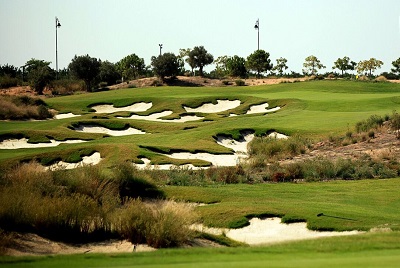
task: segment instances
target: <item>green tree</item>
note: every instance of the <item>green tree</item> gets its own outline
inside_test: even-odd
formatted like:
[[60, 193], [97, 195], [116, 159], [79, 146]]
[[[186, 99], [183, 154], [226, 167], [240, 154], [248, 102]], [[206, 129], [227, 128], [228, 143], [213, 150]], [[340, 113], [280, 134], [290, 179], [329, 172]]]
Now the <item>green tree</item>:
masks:
[[100, 82], [106, 82], [108, 86], [109, 85], [112, 85], [116, 83], [116, 82], [120, 77], [119, 73], [117, 70], [116, 65], [108, 61], [102, 61], [100, 66], [99, 73], [99, 78]]
[[306, 68], [302, 70], [304, 74], [315, 75], [316, 75], [319, 69], [326, 68], [326, 66], [324, 66], [316, 56], [312, 55], [306, 58], [304, 64], [303, 62], [303, 67]]
[[216, 77], [221, 78], [226, 76], [228, 72], [227, 67], [227, 62], [229, 58], [229, 57], [225, 55], [226, 56], [219, 56], [216, 60], [215, 58], [214, 63], [216, 66], [215, 71]]
[[100, 67], [101, 63], [98, 59], [90, 57], [89, 55], [81, 56], [77, 56], [75, 55], [68, 67], [71, 75], [76, 78], [84, 80], [84, 81], [86, 85], [86, 90], [88, 91], [92, 91], [92, 86], [98, 76], [100, 71]]
[[272, 70], [273, 66], [270, 59], [269, 58], [270, 54], [269, 53], [264, 51], [265, 50], [257, 50], [251, 54], [247, 57], [247, 62], [246, 62], [248, 70], [252, 70], [257, 72], [257, 77], [261, 77], [260, 76], [261, 73], [266, 72]]
[[174, 77], [179, 74], [179, 69], [180, 65], [178, 59], [178, 58], [175, 54], [171, 53], [164, 53], [164, 54], [157, 57], [153, 56], [151, 59], [151, 65], [152, 63], [154, 73], [158, 76], [163, 80], [167, 77]]
[[281, 77], [282, 75], [283, 77], [283, 71], [287, 69], [288, 69], [287, 63], [287, 59], [286, 59], [282, 57], [278, 58], [280, 59], [276, 59], [276, 64], [274, 68], [271, 70], [277, 71]]
[[117, 68], [120, 73], [123, 80], [135, 79], [144, 74], [146, 69], [145, 63], [143, 58], [139, 58], [136, 54], [132, 54], [127, 56], [120, 60], [117, 64]]
[[397, 75], [400, 75], [400, 58], [398, 58], [398, 59], [392, 62], [392, 64], [394, 68], [391, 69], [392, 72]]
[[370, 58], [369, 60], [360, 61], [357, 65], [356, 69], [359, 74], [366, 73], [364, 72], [369, 72], [369, 76], [372, 76], [372, 73], [383, 65], [383, 62], [374, 58]]
[[[180, 60], [180, 65], [184, 64], [184, 62], [188, 63], [189, 67], [190, 65], [192, 75], [194, 75], [194, 73], [193, 71], [195, 67], [195, 63], [194, 62], [189, 56], [191, 49], [189, 48], [185, 49], [179, 49], [179, 53], [178, 60]], [[183, 66], [182, 68], [184, 68]]]
[[214, 59], [212, 55], [209, 53], [207, 51], [203, 46], [197, 46], [192, 50], [190, 51], [189, 56], [189, 61], [193, 64], [195, 68], [199, 68], [199, 75], [204, 78], [204, 74], [203, 70], [204, 66], [208, 65], [212, 63]]
[[16, 78], [18, 73], [18, 68], [12, 65], [6, 64], [2, 66], [0, 64], [0, 76], [4, 76], [6, 75], [13, 78]]
[[334, 67], [333, 65], [332, 69], [337, 69], [341, 71], [341, 74], [343, 78], [345, 72], [348, 70], [354, 70], [357, 63], [353, 61], [350, 61], [350, 58], [346, 56], [342, 58], [338, 58], [334, 63]]
[[226, 61], [226, 67], [229, 74], [230, 75], [234, 77], [246, 78], [247, 76], [246, 62], [244, 58], [236, 55], [232, 57], [229, 57]]
[[50, 83], [50, 81], [54, 79], [54, 74], [53, 70], [49, 67], [50, 62], [47, 62], [43, 60], [32, 59], [28, 61], [27, 61], [25, 65], [25, 69], [27, 73], [28, 81], [30, 85], [39, 95], [43, 94], [43, 91], [46, 86]]

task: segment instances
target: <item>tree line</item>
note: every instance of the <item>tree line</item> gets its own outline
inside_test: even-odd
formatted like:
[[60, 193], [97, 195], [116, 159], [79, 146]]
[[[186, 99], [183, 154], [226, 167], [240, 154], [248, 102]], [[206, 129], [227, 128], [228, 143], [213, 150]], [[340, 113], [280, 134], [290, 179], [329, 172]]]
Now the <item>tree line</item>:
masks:
[[[287, 59], [282, 57], [276, 59], [276, 64], [272, 63], [269, 53], [263, 50], [256, 50], [246, 58], [237, 55], [231, 56], [220, 56], [216, 58], [202, 46], [195, 46], [194, 48], [180, 49], [179, 54], [165, 53], [151, 58], [151, 65], [146, 65], [144, 59], [135, 54], [128, 55], [115, 63], [95, 58], [88, 55], [75, 56], [66, 68], [60, 70], [57, 74], [50, 66], [50, 62], [36, 59], [28, 60], [25, 65], [19, 68], [8, 64], [0, 65], [0, 88], [6, 88], [26, 83], [32, 87], [38, 94], [42, 94], [45, 87], [50, 85], [57, 80], [70, 80], [77, 79], [84, 82], [84, 87], [88, 91], [139, 78], [157, 76], [162, 80], [174, 78], [179, 75], [198, 75], [202, 77], [206, 75], [212, 78], [219, 78], [232, 77], [247, 78], [251, 76], [261, 77], [266, 75], [284, 77], [299, 77], [307, 75], [318, 75], [319, 71], [326, 68], [316, 56], [312, 55], [306, 58], [303, 65], [302, 74], [294, 72], [284, 73], [288, 68]], [[383, 65], [383, 61], [373, 58], [356, 63], [346, 56], [337, 59], [334, 63], [332, 69], [339, 72], [335, 75], [343, 77], [349, 76], [349, 71], [355, 71], [360, 75], [370, 76]], [[400, 58], [392, 62], [393, 67], [390, 73], [382, 73], [387, 79], [399, 79], [400, 71]], [[216, 68], [207, 74], [204, 71], [204, 67], [213, 63]], [[190, 70], [185, 70], [185, 63], [189, 65]]]

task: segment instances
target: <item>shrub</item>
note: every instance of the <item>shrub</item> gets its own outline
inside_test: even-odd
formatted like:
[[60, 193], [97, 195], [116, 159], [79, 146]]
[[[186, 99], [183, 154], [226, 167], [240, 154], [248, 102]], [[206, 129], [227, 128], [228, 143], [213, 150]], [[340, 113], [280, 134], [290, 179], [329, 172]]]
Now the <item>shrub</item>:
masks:
[[19, 79], [11, 77], [7, 75], [0, 77], [0, 89], [4, 89], [12, 87], [18, 86], [19, 82]]
[[150, 86], [158, 87], [163, 85], [161, 81], [157, 79], [155, 79], [151, 82]]
[[277, 139], [269, 137], [257, 137], [249, 144], [248, 149], [249, 155], [252, 157], [256, 157], [259, 155], [268, 161], [272, 161], [276, 159], [282, 159], [294, 156], [300, 154], [305, 153], [306, 151], [311, 145], [310, 141], [306, 139], [299, 136], [294, 136], [287, 139]]
[[122, 163], [114, 168], [114, 174], [115, 178], [118, 182], [119, 186], [119, 194], [122, 199], [127, 197], [132, 198], [139, 198], [137, 197], [146, 198], [164, 198], [165, 196], [163, 192], [157, 188], [157, 186], [145, 179], [140, 177], [140, 173], [129, 163]]
[[375, 79], [376, 82], [387, 82], [388, 79], [384, 76], [380, 75], [382, 76], [379, 76], [376, 78]]
[[223, 80], [222, 83], [223, 85], [227, 85], [226, 86], [231, 84], [231, 82], [227, 80]]
[[53, 115], [48, 109], [45, 104], [41, 99], [28, 97], [29, 96], [0, 96], [0, 120], [15, 120], [38, 119], [44, 119], [53, 117]]
[[356, 129], [357, 133], [366, 132], [370, 130], [371, 129], [379, 127], [383, 125], [384, 120], [385, 119], [380, 116], [376, 115], [372, 115], [366, 120], [364, 120], [356, 123]]
[[400, 115], [395, 111], [394, 110], [391, 119], [390, 118], [391, 129], [395, 132], [397, 140], [398, 139], [400, 139]]
[[122, 236], [133, 243], [146, 243], [151, 246], [156, 248], [176, 246], [180, 245], [193, 238], [194, 232], [188, 227], [195, 222], [196, 217], [191, 206], [185, 204], [181, 204], [170, 201], [159, 201], [151, 204], [142, 202], [139, 198], [126, 203], [124, 208], [120, 210], [114, 215], [115, 225]]
[[51, 83], [50, 88], [52, 92], [53, 95], [70, 95], [76, 93], [74, 92], [85, 91], [86, 87], [84, 81], [80, 80], [62, 79], [58, 80], [53, 80]]
[[236, 86], [245, 86], [245, 81], [244, 81], [240, 79], [236, 80], [235, 81]]

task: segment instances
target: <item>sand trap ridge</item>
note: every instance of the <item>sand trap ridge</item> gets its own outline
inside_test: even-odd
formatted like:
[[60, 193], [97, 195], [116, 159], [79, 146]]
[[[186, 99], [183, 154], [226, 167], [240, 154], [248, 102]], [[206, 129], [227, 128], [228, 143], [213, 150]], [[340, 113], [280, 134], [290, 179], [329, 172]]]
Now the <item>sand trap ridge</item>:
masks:
[[281, 109], [278, 105], [278, 107], [270, 108], [272, 109], [267, 109], [269, 106], [268, 102], [263, 104], [250, 106], [250, 109], [245, 113], [248, 114], [266, 113], [269, 113], [277, 111]]
[[107, 134], [113, 136], [122, 136], [131, 135], [146, 134], [146, 132], [133, 128], [129, 128], [125, 130], [113, 130], [103, 127], [91, 125], [82, 125], [73, 129], [79, 132], [94, 133], [98, 133]]
[[77, 117], [82, 116], [80, 115], [76, 115], [72, 113], [67, 113], [63, 114], [58, 114], [53, 117], [56, 119], [63, 119]]
[[91, 155], [82, 157], [83, 160], [79, 162], [75, 163], [69, 163], [62, 161], [60, 161], [52, 165], [45, 168], [47, 170], [51, 170], [68, 169], [72, 169], [86, 165], [97, 165], [102, 159], [99, 152], [96, 152]]
[[133, 115], [129, 117], [116, 117], [119, 119], [130, 119], [145, 120], [149, 121], [166, 122], [182, 122], [195, 121], [199, 120], [204, 119], [204, 117], [192, 116], [182, 116], [181, 118], [177, 119], [165, 120], [167, 119], [161, 119], [161, 118], [172, 114], [174, 112], [170, 111], [165, 111], [161, 112], [155, 113], [145, 116], [139, 115]]
[[254, 218], [250, 219], [250, 225], [239, 229], [232, 229], [210, 228], [199, 225], [192, 226], [194, 229], [213, 234], [221, 234], [225, 232], [226, 236], [234, 240], [246, 243], [250, 245], [255, 245], [276, 243], [288, 241], [311, 239], [322, 237], [353, 235], [363, 233], [358, 231], [334, 232], [320, 232], [307, 229], [305, 222], [286, 224], [282, 223], [280, 218], [274, 217], [276, 218], [270, 218], [264, 219]]
[[237, 107], [241, 104], [240, 100], [232, 100], [234, 101], [226, 100], [217, 100], [217, 104], [208, 103], [204, 104], [201, 106], [196, 108], [192, 108], [184, 106], [184, 108], [187, 112], [200, 113], [216, 113], [225, 111], [236, 108]]
[[129, 106], [123, 107], [119, 107], [117, 108], [112, 105], [99, 105], [91, 107], [91, 108], [95, 110], [96, 113], [112, 113], [124, 111], [133, 112], [141, 112], [146, 111], [152, 107], [152, 102], [148, 103], [142, 102], [138, 103], [136, 103]]
[[24, 138], [20, 139], [10, 139], [0, 142], [0, 149], [20, 149], [25, 148], [23, 149], [32, 148], [38, 148], [55, 147], [61, 144], [67, 144], [78, 143], [87, 142], [84, 140], [72, 140], [60, 141], [56, 141], [52, 139], [49, 143], [28, 143], [28, 139]]
[[[235, 166], [241, 162], [248, 158], [247, 151], [247, 145], [254, 137], [254, 133], [245, 133], [242, 140], [238, 141], [228, 137], [224, 136], [217, 136], [216, 142], [220, 145], [231, 149], [235, 152], [232, 154], [221, 154], [199, 153], [179, 152], [181, 153], [163, 154], [166, 156], [175, 159], [186, 160], [190, 159], [197, 160], [203, 160], [209, 162], [214, 166]], [[146, 163], [142, 164], [134, 164], [137, 168], [142, 169], [170, 169], [176, 167], [175, 165], [150, 165], [150, 160], [145, 158], [141, 159]], [[276, 132], [272, 132], [274, 133], [269, 134], [269, 137], [280, 139], [287, 139], [287, 136]], [[197, 169], [203, 169], [206, 167], [199, 168], [192, 165], [184, 165], [180, 167], [186, 168]]]

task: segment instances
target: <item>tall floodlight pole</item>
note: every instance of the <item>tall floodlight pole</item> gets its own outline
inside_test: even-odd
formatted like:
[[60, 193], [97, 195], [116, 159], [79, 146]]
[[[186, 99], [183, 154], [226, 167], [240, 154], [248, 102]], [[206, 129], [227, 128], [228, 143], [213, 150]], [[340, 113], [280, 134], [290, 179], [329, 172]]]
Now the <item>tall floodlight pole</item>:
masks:
[[162, 50], [163, 44], [159, 44], [160, 50], [160, 57], [162, 53]]
[[56, 17], [55, 17], [56, 33], [56, 79], [58, 79], [58, 44], [57, 44], [58, 42], [57, 29], [62, 26], [61, 25], [58, 18]]
[[258, 46], [257, 47], [259, 51], [259, 19], [257, 19], [257, 20], [254, 27], [258, 32], [258, 44], [257, 42]]

